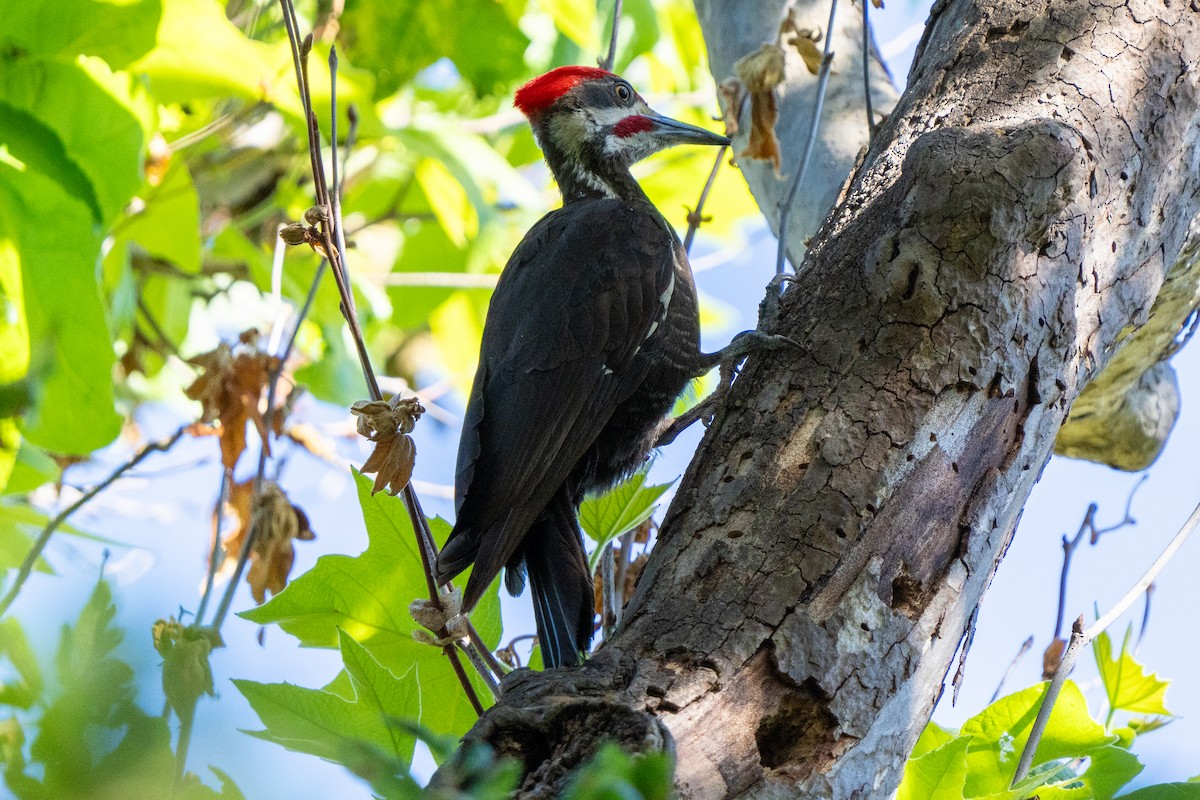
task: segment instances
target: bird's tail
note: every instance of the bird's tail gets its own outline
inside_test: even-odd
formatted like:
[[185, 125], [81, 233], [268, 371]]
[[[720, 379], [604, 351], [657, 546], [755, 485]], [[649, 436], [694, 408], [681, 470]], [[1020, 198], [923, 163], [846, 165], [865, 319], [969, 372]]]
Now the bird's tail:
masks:
[[532, 593], [536, 624], [545, 667], [574, 666], [580, 663], [581, 655], [590, 649], [594, 624], [594, 589], [573, 504], [565, 488], [559, 491], [531, 528], [525, 542], [524, 557]]

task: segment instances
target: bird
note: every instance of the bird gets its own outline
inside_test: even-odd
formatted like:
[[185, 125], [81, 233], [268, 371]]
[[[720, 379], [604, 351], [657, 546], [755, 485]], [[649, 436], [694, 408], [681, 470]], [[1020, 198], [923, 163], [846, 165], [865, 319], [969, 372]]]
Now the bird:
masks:
[[[562, 196], [562, 206], [539, 219], [516, 247], [499, 278], [485, 320], [478, 363], [464, 417], [455, 477], [456, 521], [436, 563], [436, 579], [443, 585], [474, 564], [462, 596], [462, 611], [470, 612], [503, 568], [509, 594], [522, 594], [528, 576], [544, 666], [576, 666], [590, 647], [594, 626], [594, 590], [576, 512], [584, 496], [613, 486], [644, 464], [673, 404], [690, 380], [706, 373], [730, 353], [705, 354], [700, 351], [698, 309], [693, 276], [681, 240], [630, 173], [631, 165], [662, 149], [678, 144], [729, 145], [727, 137], [657, 114], [624, 78], [601, 68], [564, 65], [530, 81], [516, 92], [514, 104], [528, 120]], [[750, 337], [732, 349], [743, 355]]]

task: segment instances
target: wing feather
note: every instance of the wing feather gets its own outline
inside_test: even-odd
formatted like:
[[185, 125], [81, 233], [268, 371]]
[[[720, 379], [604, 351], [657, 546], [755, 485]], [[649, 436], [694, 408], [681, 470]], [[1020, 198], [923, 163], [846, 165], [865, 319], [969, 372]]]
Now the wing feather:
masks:
[[674, 266], [673, 235], [662, 219], [644, 206], [607, 198], [570, 204], [544, 217], [527, 235], [506, 266], [489, 308], [479, 366], [465, 417], [456, 480], [458, 518], [443, 558], [439, 558], [439, 578], [446, 580], [473, 560], [476, 564], [464, 601], [468, 609], [519, 547], [528, 530], [607, 423], [614, 407], [640, 384], [651, 364], [636, 354], [659, 318], [659, 297], [669, 284]]

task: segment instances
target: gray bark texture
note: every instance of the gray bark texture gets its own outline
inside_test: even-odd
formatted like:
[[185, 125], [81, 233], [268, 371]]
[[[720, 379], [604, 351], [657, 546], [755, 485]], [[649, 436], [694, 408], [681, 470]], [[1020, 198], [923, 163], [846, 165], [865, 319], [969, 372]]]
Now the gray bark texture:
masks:
[[[886, 798], [894, 791], [908, 753], [934, 705], [965, 630], [1013, 534], [1025, 500], [1059, 438], [1067, 452], [1093, 458], [1113, 449], [1062, 428], [1069, 413], [1118, 438], [1161, 442], [1177, 407], [1173, 375], [1160, 363], [1197, 299], [1200, 252], [1200, 126], [1200, 12], [1183, 0], [951, 0], [935, 4], [905, 92], [808, 247], [796, 281], [784, 294], [777, 327], [804, 349], [751, 357], [685, 476], [620, 630], [582, 669], [510, 674], [503, 699], [467, 734], [525, 762], [524, 797], [557, 797], [569, 772], [609, 738], [632, 750], [674, 748], [681, 798]], [[698, 1], [717, 80], [727, 78], [732, 62], [773, 34], [736, 32], [752, 4], [734, 0]], [[743, 165], [761, 206], [771, 215], [767, 178]]]

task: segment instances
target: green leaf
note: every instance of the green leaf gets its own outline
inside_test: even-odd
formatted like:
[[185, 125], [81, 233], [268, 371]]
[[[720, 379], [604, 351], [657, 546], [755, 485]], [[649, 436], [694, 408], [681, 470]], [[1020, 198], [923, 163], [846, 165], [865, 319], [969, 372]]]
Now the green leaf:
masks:
[[414, 78], [421, 70], [443, 58], [449, 58], [479, 94], [489, 94], [509, 86], [525, 75], [524, 52], [530, 41], [501, 3], [472, 0], [445, 0], [439, 3], [430, 3], [423, 0], [361, 0], [348, 6], [341, 20], [345, 48], [356, 64], [378, 74], [378, 97], [389, 95]]
[[21, 446], [21, 438], [15, 419], [0, 417], [0, 494], [8, 493], [8, 484], [15, 467]]
[[956, 734], [942, 727], [931, 720], [925, 727], [917, 741], [909, 759], [917, 758], [942, 746], [955, 738]]
[[[589, 561], [596, 562], [603, 547], [617, 537], [637, 527], [652, 515], [656, 508], [658, 500], [672, 483], [645, 486], [649, 467], [647, 466], [602, 495], [586, 498], [579, 509], [579, 519], [584, 532], [598, 544]], [[589, 563], [590, 569], [595, 570], [595, 563]]]
[[0, 52], [15, 48], [29, 55], [72, 58], [79, 53], [102, 58], [114, 69], [120, 69], [152, 48], [162, 11], [160, 0], [22, 0], [7, 7], [5, 24], [0, 33]]
[[[416, 642], [411, 635], [418, 627], [407, 611], [410, 601], [428, 596], [415, 539], [402, 499], [381, 493], [371, 496], [372, 479], [354, 472], [370, 543], [366, 551], [356, 557], [333, 555], [321, 557], [313, 569], [291, 582], [286, 589], [263, 605], [240, 615], [258, 624], [274, 623], [309, 647], [337, 647], [341, 630], [370, 650], [374, 657], [395, 674], [419, 674], [423, 715], [415, 715], [417, 721], [438, 733], [461, 735], [477, 718], [440, 649]], [[501, 633], [497, 588], [493, 586], [470, 617], [486, 642], [498, 642]], [[436, 538], [442, 542], [451, 528], [444, 520], [434, 519], [430, 523]], [[486, 688], [479, 687], [480, 697], [486, 697]]]
[[[966, 737], [948, 739], [938, 746], [925, 750], [921, 755], [910, 758], [905, 767], [904, 774], [896, 795], [896, 800], [960, 800], [964, 795], [964, 787], [967, 776], [967, 750], [972, 740]], [[941, 735], [935, 734], [926, 742], [926, 748]], [[926, 732], [920, 737], [926, 740]]]
[[449, 239], [457, 248], [465, 248], [468, 240], [477, 234], [479, 223], [478, 216], [465, 191], [440, 161], [428, 158], [421, 161], [415, 173], [418, 184], [430, 203], [433, 213]]
[[15, 671], [18, 679], [0, 684], [0, 704], [27, 709], [36, 701], [40, 699], [44, 686], [42, 675], [34, 653], [18, 621], [10, 616], [0, 621], [0, 655], [7, 659]]
[[[45, 484], [57, 480], [61, 474], [61, 470], [53, 459], [41, 450], [22, 440], [7, 484], [0, 493], [0, 495], [24, 495]], [[4, 430], [4, 422], [0, 420], [0, 431]]]
[[[310, 689], [289, 684], [266, 684], [236, 679], [235, 684], [246, 697], [266, 727], [265, 731], [249, 732], [259, 738], [277, 743], [291, 750], [308, 753], [330, 760], [339, 761], [346, 741], [362, 741], [381, 748], [392, 757], [407, 765], [411, 762], [416, 737], [390, 720], [394, 717], [406, 718], [419, 716], [421, 711], [421, 689], [419, 685], [419, 669], [415, 666], [401, 677], [396, 676], [376, 660], [372, 653], [344, 632], [339, 630], [338, 636], [345, 669], [344, 677], [323, 689]], [[335, 683], [344, 686], [344, 694], [331, 690]]]
[[[146, 75], [155, 96], [161, 103], [184, 102], [200, 99], [237, 97], [252, 102], [263, 101], [272, 103], [297, 123], [302, 117], [289, 44], [284, 40], [269, 44], [250, 39], [226, 17], [224, 4], [213, 0], [171, 0], [165, 5], [157, 34], [157, 45], [129, 68], [132, 73]], [[379, 128], [370, 99], [373, 87], [371, 76], [352, 66], [342, 57], [338, 72], [338, 105], [356, 103], [360, 113], [360, 135]], [[323, 127], [329, 117], [330, 84], [327, 69], [323, 65], [328, 55], [328, 46], [319, 42], [313, 47], [309, 77], [315, 112]]]
[[36, 173], [17, 169], [0, 161], [0, 252], [15, 250], [20, 259], [25, 309], [32, 348], [30, 382], [33, 402], [26, 417], [24, 435], [31, 443], [54, 452], [85, 455], [111, 442], [119, 432], [122, 421], [114, 408], [112, 369], [115, 358], [95, 271], [100, 242], [90, 213], [82, 202], [67, 195], [57, 183]]
[[1120, 652], [1115, 658], [1112, 653], [1112, 641], [1106, 632], [1101, 632], [1093, 642], [1093, 652], [1110, 707], [1110, 718], [1112, 711], [1121, 710], [1138, 713], [1165, 715], [1170, 716], [1171, 712], [1165, 707], [1165, 694], [1170, 682], [1158, 679], [1154, 674], [1147, 674], [1143, 665], [1137, 661], [1129, 651], [1131, 627], [1126, 632]]
[[1126, 749], [1116, 746], [1106, 746], [1090, 753], [1088, 767], [1080, 776], [1041, 786], [1036, 790], [1040, 800], [1109, 800], [1144, 769], [1138, 758]]
[[[58, 692], [40, 720], [39, 733], [29, 750], [42, 775], [39, 797], [170, 797], [174, 783], [175, 759], [170, 747], [170, 732], [163, 717], [146, 715], [133, 701], [132, 669], [113, 655], [123, 636], [112, 624], [116, 611], [108, 585], [100, 580], [74, 626], [64, 626], [55, 661]], [[11, 786], [14, 775], [10, 773], [5, 775]]]
[[[185, 162], [180, 159], [173, 162], [157, 186], [144, 186], [139, 193], [140, 202], [137, 209], [114, 226], [113, 234], [122, 239], [136, 242], [149, 253], [171, 262], [186, 273], [195, 274], [200, 271], [200, 218], [199, 199]], [[171, 320], [159, 319], [164, 323]]]
[[221, 785], [219, 791], [202, 784], [194, 773], [189, 773], [183, 777], [183, 787], [177, 787], [172, 800], [246, 800], [243, 794], [228, 774], [214, 766], [208, 768], [217, 776]]
[[[7, 102], [0, 100], [0, 140], [10, 162], [16, 161], [21, 167], [41, 174], [56, 182], [67, 194], [86, 204], [96, 220], [101, 219], [102, 213], [91, 181], [71, 158], [58, 134], [49, 126], [31, 114]], [[3, 291], [11, 297], [12, 287], [6, 286]], [[0, 263], [6, 258], [0, 252]]]
[[261, 100], [277, 69], [283, 72], [282, 78], [295, 82], [290, 64], [272, 59], [273, 48], [267, 44], [250, 40], [225, 16], [222, 4], [211, 0], [171, 0], [165, 7], [157, 32], [157, 44], [132, 66], [132, 71], [145, 74], [149, 77], [155, 96], [164, 102], [178, 102], [216, 95], [232, 95], [253, 100]]
[[[1007, 791], [1048, 684], [1043, 683], [1002, 698], [968, 721], [961, 727], [960, 736], [972, 739], [967, 755], [966, 795], [972, 797]], [[1037, 748], [1033, 763], [1037, 766], [1062, 758], [1072, 758], [1086, 755], [1115, 741], [1116, 737], [1109, 735], [1101, 724], [1092, 719], [1082, 694], [1074, 682], [1068, 681], [1062, 689]]]
[[564, 800], [619, 800], [623, 798], [637, 798], [647, 800], [665, 800], [672, 795], [673, 760], [668, 754], [660, 752], [649, 753], [632, 756], [626, 753], [617, 745], [609, 743], [602, 746], [591, 761], [582, 767], [572, 779], [563, 795]]
[[[106, 223], [116, 218], [141, 183], [141, 159], [146, 136], [142, 118], [152, 113], [144, 88], [128, 75], [114, 72], [100, 59], [82, 57], [73, 63], [48, 62], [25, 60], [6, 70], [0, 70], [0, 100], [32, 116], [55, 133], [67, 157], [89, 182], [92, 194], [75, 188], [75, 170], [57, 166], [50, 174], [74, 196], [92, 206], [95, 222]], [[57, 148], [49, 143], [41, 152], [38, 164], [48, 164]]]
[[596, 34], [597, 18], [597, 10], [595, 0], [539, 0], [539, 4], [551, 17], [554, 21], [556, 28], [578, 45], [585, 50], [592, 51], [598, 49], [598, 38]]
[[1200, 800], [1200, 784], [1190, 782], [1184, 783], [1172, 783], [1149, 786], [1120, 797], [1119, 800]]
[[454, 292], [428, 316], [428, 325], [439, 354], [442, 367], [465, 395], [469, 395], [472, 380], [477, 364], [483, 325], [486, 315], [486, 301], [477, 294], [460, 290]]

